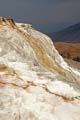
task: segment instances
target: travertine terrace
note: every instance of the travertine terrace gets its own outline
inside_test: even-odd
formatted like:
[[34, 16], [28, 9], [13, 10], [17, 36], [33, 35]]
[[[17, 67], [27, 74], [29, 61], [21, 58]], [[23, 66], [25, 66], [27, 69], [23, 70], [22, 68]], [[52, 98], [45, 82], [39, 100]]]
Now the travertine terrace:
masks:
[[0, 20], [0, 120], [80, 120], [80, 73], [76, 70], [68, 66], [67, 64], [59, 54], [57, 50], [55, 48], [50, 38], [42, 33], [34, 29], [30, 24], [16, 23], [13, 19], [9, 19], [1, 17]]

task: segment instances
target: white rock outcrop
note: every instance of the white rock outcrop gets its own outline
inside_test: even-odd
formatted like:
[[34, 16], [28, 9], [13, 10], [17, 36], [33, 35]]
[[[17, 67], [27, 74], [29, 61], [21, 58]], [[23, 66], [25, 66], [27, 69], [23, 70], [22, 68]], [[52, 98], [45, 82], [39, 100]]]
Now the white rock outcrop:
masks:
[[15, 23], [13, 19], [9, 19], [3, 18], [1, 16], [0, 21], [0, 120], [80, 120], [80, 73], [67, 65], [67, 64], [59, 54], [57, 50], [55, 48], [53, 44], [53, 43], [49, 37], [37, 31], [31, 27], [31, 25], [20, 23]]

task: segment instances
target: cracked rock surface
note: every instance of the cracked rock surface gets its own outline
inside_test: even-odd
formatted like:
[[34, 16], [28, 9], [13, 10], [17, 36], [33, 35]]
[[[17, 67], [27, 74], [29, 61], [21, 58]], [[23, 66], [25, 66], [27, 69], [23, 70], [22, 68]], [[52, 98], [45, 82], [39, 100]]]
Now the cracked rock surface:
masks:
[[68, 66], [67, 64], [59, 54], [57, 50], [55, 48], [50, 38], [42, 33], [38, 31], [33, 28], [29, 24], [17, 23], [12, 19], [8, 19], [0, 17], [0, 22], [0, 120], [80, 120], [80, 73], [76, 70]]

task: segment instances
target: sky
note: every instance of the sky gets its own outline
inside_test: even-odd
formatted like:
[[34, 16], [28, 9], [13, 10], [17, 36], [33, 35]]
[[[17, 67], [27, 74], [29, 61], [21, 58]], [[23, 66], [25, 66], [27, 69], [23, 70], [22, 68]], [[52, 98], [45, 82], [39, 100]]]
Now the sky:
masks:
[[80, 22], [80, 0], [0, 0], [0, 16], [6, 17], [10, 17], [15, 19], [18, 22], [22, 22], [32, 24], [33, 27], [45, 33], [48, 33], [58, 31], [63, 29], [69, 26]]

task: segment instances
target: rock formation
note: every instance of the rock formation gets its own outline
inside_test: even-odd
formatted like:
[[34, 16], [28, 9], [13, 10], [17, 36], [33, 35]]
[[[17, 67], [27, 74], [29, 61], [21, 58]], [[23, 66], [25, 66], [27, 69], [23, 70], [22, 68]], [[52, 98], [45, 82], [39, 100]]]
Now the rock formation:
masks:
[[80, 73], [67, 65], [67, 64], [59, 54], [58, 52], [55, 48], [53, 44], [53, 43], [49, 37], [36, 30], [30, 25], [29, 24], [17, 23], [12, 19], [8, 19], [1, 17], [0, 20], [0, 120], [80, 120]]

